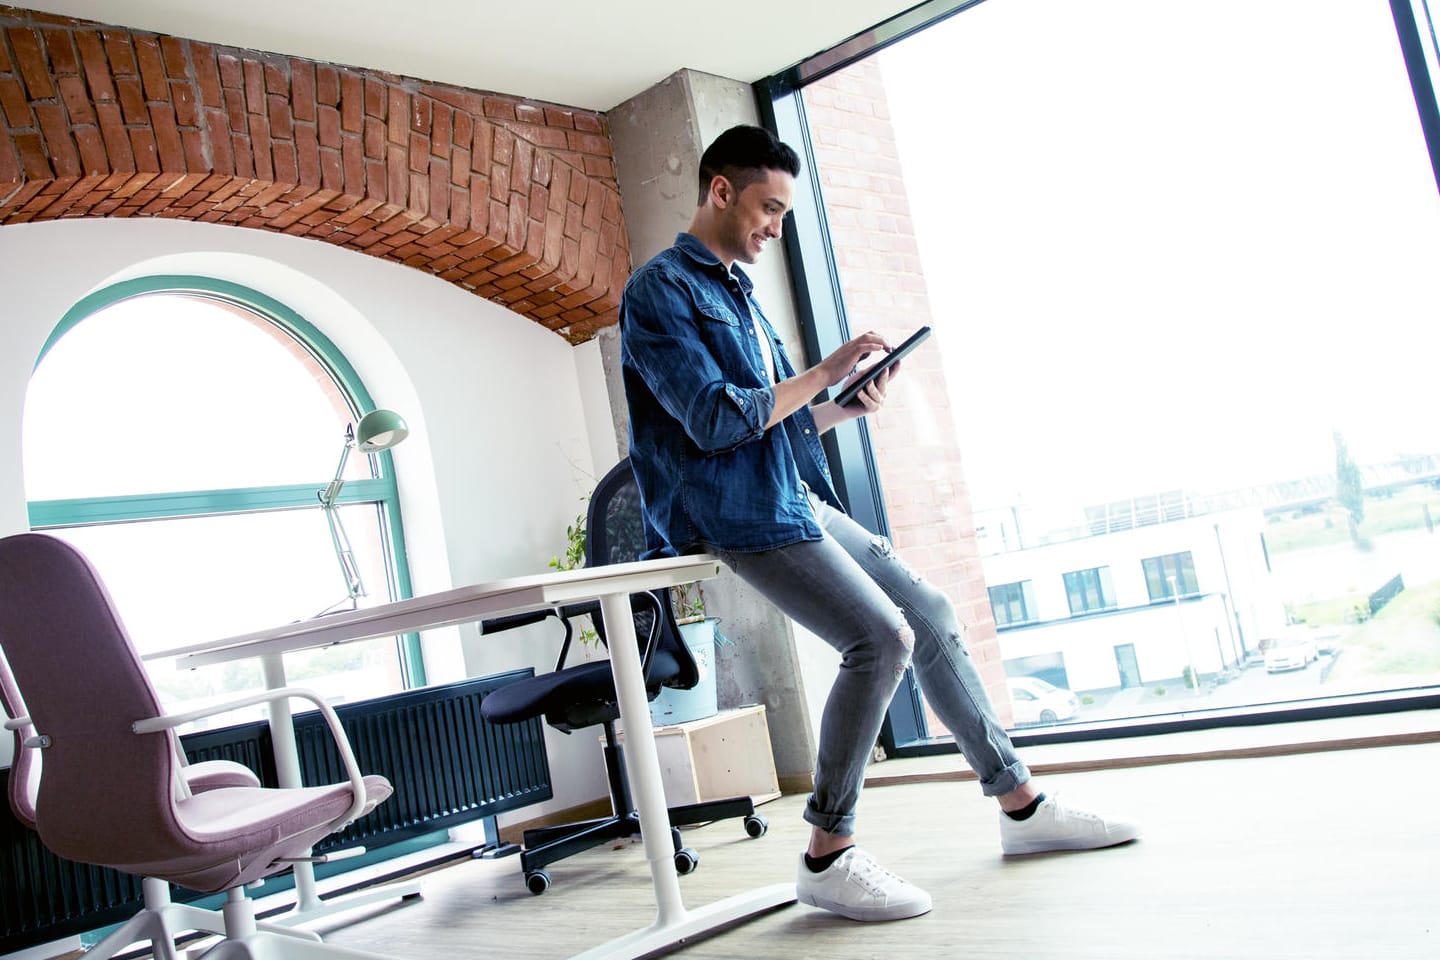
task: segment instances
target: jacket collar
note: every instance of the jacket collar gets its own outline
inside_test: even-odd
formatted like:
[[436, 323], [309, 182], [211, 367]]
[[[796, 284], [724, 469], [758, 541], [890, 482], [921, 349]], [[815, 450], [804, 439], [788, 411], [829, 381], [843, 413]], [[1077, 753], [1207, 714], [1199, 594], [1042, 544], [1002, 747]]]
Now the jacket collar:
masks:
[[[687, 232], [681, 232], [676, 236], [675, 248], [687, 256], [699, 266], [721, 277], [727, 272], [722, 261], [706, 246], [697, 238]], [[753, 289], [753, 282], [739, 265], [735, 264], [731, 269], [742, 289], [748, 295]]]

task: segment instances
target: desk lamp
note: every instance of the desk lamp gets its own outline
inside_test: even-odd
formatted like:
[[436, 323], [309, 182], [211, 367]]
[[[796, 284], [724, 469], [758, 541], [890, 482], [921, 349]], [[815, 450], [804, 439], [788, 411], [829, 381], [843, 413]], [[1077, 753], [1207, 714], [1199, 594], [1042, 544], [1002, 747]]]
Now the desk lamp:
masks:
[[408, 427], [401, 416], [391, 410], [377, 409], [366, 414], [356, 423], [347, 425], [344, 444], [333, 480], [317, 493], [328, 524], [336, 556], [346, 583], [347, 597], [323, 612], [330, 612], [348, 600], [350, 610], [358, 607], [357, 598], [367, 594], [337, 507], [337, 501], [345, 482], [343, 475], [352, 448], [368, 455], [386, 450], [401, 442], [408, 434]]

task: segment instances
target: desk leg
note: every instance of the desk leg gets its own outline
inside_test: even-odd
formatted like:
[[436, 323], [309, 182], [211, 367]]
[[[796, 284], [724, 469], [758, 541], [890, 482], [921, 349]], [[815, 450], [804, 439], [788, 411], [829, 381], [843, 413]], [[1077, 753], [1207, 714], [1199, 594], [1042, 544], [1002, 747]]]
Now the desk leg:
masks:
[[657, 917], [652, 925], [578, 954], [571, 960], [633, 960], [680, 944], [746, 918], [794, 902], [796, 896], [793, 882], [763, 887], [692, 910], [684, 908], [674, 863], [667, 807], [628, 595], [623, 594], [600, 597], [607, 633], [620, 713], [624, 725], [626, 770], [641, 825], [643, 844], [649, 864], [657, 905]]
[[[301, 861], [293, 864], [292, 870], [296, 894], [296, 903], [292, 911], [275, 919], [275, 923], [287, 926], [315, 919], [380, 900], [416, 896], [422, 889], [418, 880], [387, 885], [324, 900], [320, 899], [313, 863]], [[283, 788], [298, 788], [304, 786], [294, 731], [292, 709], [288, 699], [277, 699], [268, 704], [268, 720], [278, 783]], [[264, 680], [268, 689], [277, 689], [287, 686], [282, 653], [261, 656]]]

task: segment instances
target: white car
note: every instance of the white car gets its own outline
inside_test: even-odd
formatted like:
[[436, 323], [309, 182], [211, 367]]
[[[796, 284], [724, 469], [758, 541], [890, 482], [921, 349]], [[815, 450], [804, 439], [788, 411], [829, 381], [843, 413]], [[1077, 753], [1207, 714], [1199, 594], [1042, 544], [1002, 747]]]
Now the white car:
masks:
[[1038, 677], [1008, 677], [1007, 681], [1015, 724], [1050, 724], [1071, 718], [1078, 713], [1080, 705], [1078, 697], [1070, 690], [1058, 687]]
[[1289, 670], [1304, 669], [1318, 657], [1316, 640], [1307, 629], [1306, 631], [1290, 631], [1270, 641], [1264, 652], [1264, 661], [1267, 672], [1274, 673]]

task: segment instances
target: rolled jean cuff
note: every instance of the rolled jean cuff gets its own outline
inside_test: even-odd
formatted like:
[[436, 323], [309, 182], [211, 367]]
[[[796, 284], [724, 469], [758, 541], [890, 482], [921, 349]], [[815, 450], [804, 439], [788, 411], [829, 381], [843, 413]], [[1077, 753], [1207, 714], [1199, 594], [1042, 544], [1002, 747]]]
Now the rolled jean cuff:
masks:
[[990, 797], [999, 796], [1010, 792], [1018, 788], [1030, 780], [1031, 776], [1030, 772], [1022, 761], [1017, 761], [1003, 768], [988, 780], [981, 780], [982, 791], [985, 796]]
[[815, 805], [815, 798], [813, 793], [808, 800], [802, 815], [805, 821], [827, 833], [838, 836], [852, 836], [855, 831], [856, 817], [854, 813], [846, 814], [826, 814], [819, 811]]

